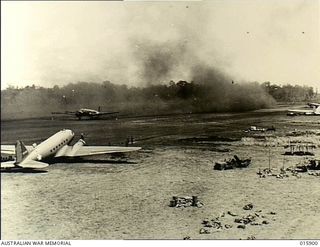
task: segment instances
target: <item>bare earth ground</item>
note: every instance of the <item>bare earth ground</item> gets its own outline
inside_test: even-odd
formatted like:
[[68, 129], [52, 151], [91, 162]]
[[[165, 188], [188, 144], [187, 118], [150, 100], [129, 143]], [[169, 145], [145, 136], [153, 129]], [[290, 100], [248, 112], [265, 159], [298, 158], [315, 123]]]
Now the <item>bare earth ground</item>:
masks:
[[[132, 118], [106, 121], [76, 121], [68, 119], [4, 121], [1, 125], [2, 144], [13, 144], [18, 137], [27, 144], [41, 141], [62, 128], [70, 128], [79, 134], [83, 132], [89, 145], [121, 144], [127, 136], [134, 136], [136, 141], [135, 145], [143, 147], [143, 151], [126, 156], [130, 162], [116, 162], [108, 156], [109, 162], [104, 163], [99, 160], [82, 163], [57, 163], [48, 167], [44, 173], [1, 173], [1, 239], [182, 239], [188, 236], [192, 239], [246, 239], [250, 236], [260, 239], [320, 239], [320, 188], [319, 177], [303, 174], [299, 178], [292, 176], [282, 179], [274, 177], [259, 178], [256, 173], [259, 169], [269, 167], [269, 148], [267, 144], [273, 143], [274, 147], [270, 148], [271, 167], [277, 170], [283, 167], [293, 166], [304, 161], [305, 157], [293, 157], [283, 156], [283, 143], [289, 139], [299, 138], [320, 144], [320, 135], [316, 133], [320, 128], [320, 117], [288, 117], [282, 112], [267, 111], [238, 114], [206, 114]], [[233, 157], [234, 153], [243, 158], [252, 157], [252, 163], [249, 168], [223, 171], [213, 170], [214, 162]], [[244, 229], [239, 229], [234, 221], [236, 217], [227, 214], [228, 210], [238, 215], [238, 218], [256, 212], [270, 223], [263, 225], [249, 225]], [[173, 208], [168, 206], [172, 196], [191, 196], [196, 194], [204, 207]], [[203, 228], [202, 221], [220, 216], [224, 212], [225, 216], [220, 218], [223, 223], [232, 225], [232, 229], [212, 230], [210, 234], [200, 234], [199, 230]], [[278, 130], [274, 133], [246, 133], [242, 131], [252, 125], [267, 127], [274, 125]], [[288, 133], [296, 129], [307, 133], [297, 137], [289, 137]], [[243, 206], [251, 202], [255, 206], [249, 211], [243, 210]], [[320, 158], [319, 147], [316, 151], [316, 157]]]

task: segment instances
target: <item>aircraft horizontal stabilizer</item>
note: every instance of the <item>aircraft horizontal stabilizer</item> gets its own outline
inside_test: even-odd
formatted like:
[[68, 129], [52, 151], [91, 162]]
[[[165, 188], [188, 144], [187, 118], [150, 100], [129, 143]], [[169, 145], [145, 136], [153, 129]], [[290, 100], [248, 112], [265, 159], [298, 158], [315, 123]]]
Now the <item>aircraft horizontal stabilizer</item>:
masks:
[[28, 160], [28, 161], [23, 162], [17, 165], [20, 167], [25, 168], [39, 169], [44, 168], [48, 166], [50, 166], [46, 163], [32, 160]]
[[[1, 154], [14, 155], [16, 154], [16, 146], [14, 145], [1, 145]], [[27, 145], [29, 146], [25, 146], [28, 152], [31, 152], [34, 148], [33, 146]]]
[[116, 114], [120, 112], [99, 112], [98, 115], [103, 115]]
[[1, 154], [15, 155], [15, 145], [1, 145]]
[[1, 162], [1, 168], [11, 168], [15, 167], [15, 161], [8, 161], [4, 162]]
[[74, 114], [77, 112], [73, 111], [66, 111], [62, 112], [51, 112], [51, 114]]

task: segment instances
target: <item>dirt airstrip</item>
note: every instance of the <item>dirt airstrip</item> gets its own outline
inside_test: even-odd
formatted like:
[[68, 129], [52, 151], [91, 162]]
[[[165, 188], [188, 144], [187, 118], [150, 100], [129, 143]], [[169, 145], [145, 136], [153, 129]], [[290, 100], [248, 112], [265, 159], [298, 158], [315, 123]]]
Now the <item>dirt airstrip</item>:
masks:
[[[281, 179], [274, 176], [258, 177], [257, 172], [261, 169], [271, 167], [276, 174], [282, 168], [287, 168], [306, 162], [311, 158], [320, 158], [319, 146], [320, 140], [320, 119], [316, 117], [287, 117], [283, 112], [271, 111], [236, 114], [201, 114], [132, 118], [113, 120], [78, 121], [70, 119], [50, 119], [3, 121], [1, 125], [1, 134], [2, 144], [13, 144], [19, 138], [27, 144], [41, 141], [63, 128], [69, 128], [79, 135], [84, 132], [88, 145], [122, 145], [128, 136], [133, 136], [135, 141], [134, 145], [143, 147], [141, 151], [130, 154], [125, 158], [101, 157], [82, 163], [58, 163], [50, 165], [44, 172], [38, 173], [19, 172], [13, 173], [1, 173], [1, 239], [199, 239], [302, 239], [319, 238], [320, 220], [320, 176], [313, 176], [302, 172], [299, 177], [290, 175]], [[283, 145], [289, 141], [308, 141], [316, 144], [315, 157], [285, 156]], [[213, 170], [214, 162], [230, 158], [235, 154], [242, 158], [250, 157], [252, 161], [248, 168], [222, 171]], [[168, 207], [172, 196], [197, 196], [203, 207]], [[252, 125], [267, 128], [271, 126], [276, 127], [276, 132], [244, 132]], [[202, 221], [214, 219], [223, 227], [207, 226]], [[254, 223], [236, 223], [249, 215], [255, 218]], [[247, 204], [254, 205], [249, 211], [242, 208]]]

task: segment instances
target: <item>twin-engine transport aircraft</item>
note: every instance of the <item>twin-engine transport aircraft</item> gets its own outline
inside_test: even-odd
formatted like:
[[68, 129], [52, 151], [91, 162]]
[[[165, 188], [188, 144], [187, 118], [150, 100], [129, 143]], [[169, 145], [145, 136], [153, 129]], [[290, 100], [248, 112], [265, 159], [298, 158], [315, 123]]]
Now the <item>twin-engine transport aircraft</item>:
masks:
[[74, 115], [80, 120], [84, 118], [91, 119], [99, 119], [101, 116], [106, 115], [111, 115], [119, 113], [120, 112], [101, 112], [101, 110], [100, 105], [98, 109], [99, 110], [97, 110], [82, 108], [77, 111], [73, 111], [57, 112], [52, 112], [52, 114], [59, 114]]
[[136, 151], [142, 148], [138, 147], [130, 147], [108, 146], [84, 146], [85, 142], [82, 136], [78, 142], [71, 146], [69, 144], [72, 140], [74, 136], [74, 132], [66, 129], [58, 132], [38, 145], [34, 144], [33, 146], [25, 146], [22, 141], [17, 141], [16, 145], [1, 145], [1, 153], [8, 155], [15, 155], [15, 161], [1, 162], [1, 169], [10, 168], [24, 168], [35, 169], [47, 167], [48, 163], [42, 161], [47, 159], [64, 158], [71, 158], [88, 156], [105, 154], [120, 153]]
[[313, 103], [311, 102], [306, 104], [311, 108], [312, 108], [320, 106], [320, 103]]
[[320, 116], [320, 104], [316, 103], [308, 103], [308, 105], [310, 108], [314, 108], [311, 110], [297, 110], [299, 109], [293, 110], [288, 110], [288, 111], [287, 115], [289, 116], [306, 115], [312, 115], [310, 116], [316, 115]]

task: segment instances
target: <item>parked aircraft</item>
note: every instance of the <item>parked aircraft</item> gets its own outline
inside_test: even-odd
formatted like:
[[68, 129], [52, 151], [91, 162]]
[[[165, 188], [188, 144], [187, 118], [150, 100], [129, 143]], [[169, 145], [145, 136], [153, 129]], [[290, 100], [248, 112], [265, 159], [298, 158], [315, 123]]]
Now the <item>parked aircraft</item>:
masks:
[[101, 110], [100, 105], [98, 109], [98, 110], [89, 109], [85, 108], [82, 108], [76, 111], [55, 112], [52, 112], [52, 114], [59, 114], [74, 115], [80, 120], [84, 118], [91, 119], [99, 119], [101, 116], [106, 115], [113, 115], [118, 113], [120, 112], [101, 112]]
[[320, 104], [316, 103], [308, 103], [308, 106], [314, 108], [311, 110], [301, 110], [303, 109], [299, 110], [300, 109], [292, 110], [288, 110], [288, 111], [287, 115], [289, 116], [306, 115], [320, 115]]
[[314, 103], [310, 102], [312, 103], [307, 103], [307, 105], [311, 108], [317, 107], [320, 106], [320, 103]]
[[31, 146], [25, 146], [22, 141], [17, 141], [16, 145], [1, 145], [1, 154], [11, 155], [15, 155], [15, 160], [11, 161], [1, 162], [1, 168], [25, 168], [34, 169], [47, 167], [49, 165], [45, 161], [49, 159], [66, 158], [73, 158], [105, 154], [123, 153], [140, 150], [140, 147], [130, 147], [108, 146], [85, 146], [85, 142], [83, 136], [73, 146], [69, 145], [74, 137], [74, 132], [71, 130], [65, 129], [58, 132], [39, 144], [39, 145], [34, 144]]

